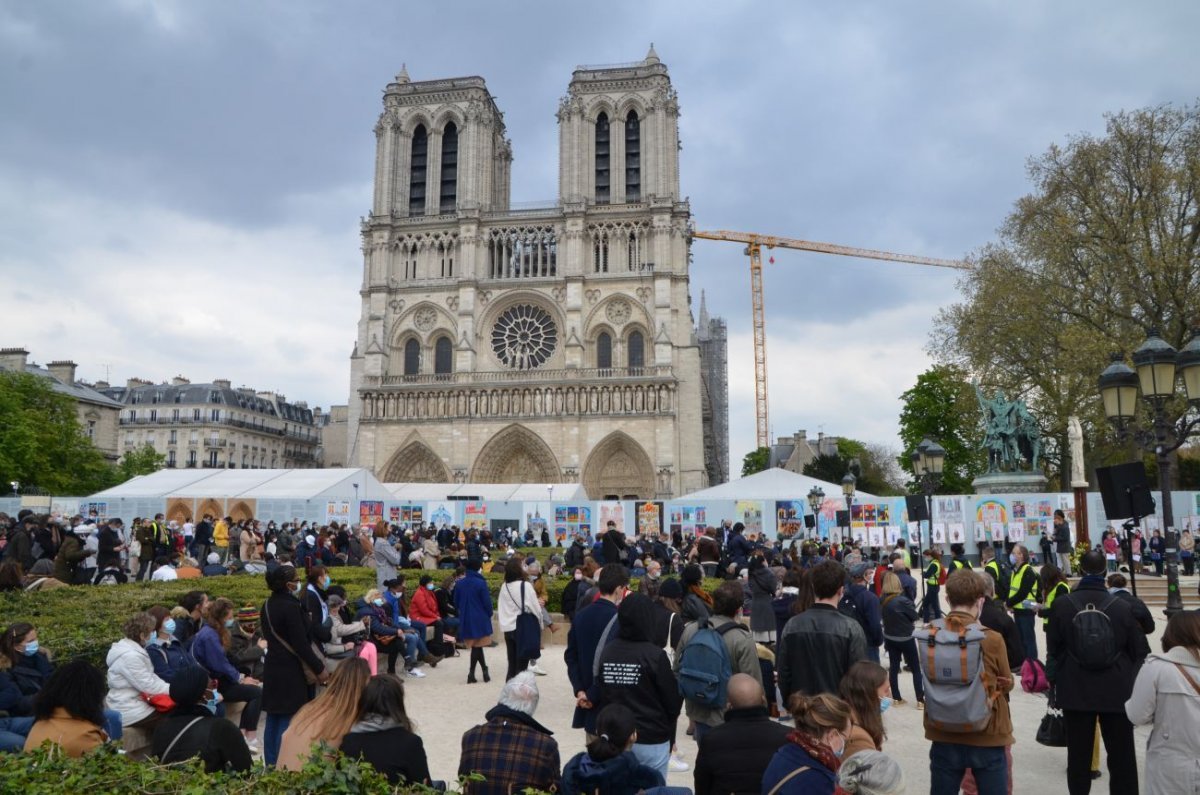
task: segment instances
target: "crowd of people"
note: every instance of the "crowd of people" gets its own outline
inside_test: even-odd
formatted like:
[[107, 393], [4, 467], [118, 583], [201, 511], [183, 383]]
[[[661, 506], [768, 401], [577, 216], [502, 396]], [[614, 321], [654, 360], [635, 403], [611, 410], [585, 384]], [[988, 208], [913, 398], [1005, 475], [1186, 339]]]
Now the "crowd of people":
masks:
[[[729, 522], [693, 537], [628, 537], [611, 522], [598, 537], [580, 536], [539, 560], [516, 546], [552, 546], [547, 535], [374, 524], [364, 527], [203, 519], [194, 524], [135, 519], [128, 533], [118, 519], [23, 515], [2, 517], [0, 588], [34, 590], [77, 584], [192, 578], [205, 582], [177, 600], [129, 616], [100, 669], [81, 659], [56, 665], [33, 624], [17, 617], [0, 636], [0, 750], [16, 752], [50, 741], [75, 756], [136, 730], [150, 737], [149, 753], [166, 764], [200, 757], [209, 771], [249, 772], [258, 756], [267, 765], [296, 769], [315, 753], [341, 752], [371, 764], [393, 781], [429, 782], [427, 750], [405, 707], [405, 685], [449, 656], [468, 656], [466, 684], [491, 680], [486, 651], [503, 643], [507, 663], [499, 702], [463, 737], [459, 773], [484, 776], [468, 785], [471, 793], [500, 793], [528, 786], [571, 793], [666, 791], [667, 775], [690, 770], [678, 752], [680, 716], [698, 750], [692, 775], [695, 793], [896, 793], [905, 790], [901, 765], [886, 754], [885, 712], [905, 705], [905, 667], [911, 676], [911, 705], [923, 713], [932, 793], [1011, 793], [1014, 734], [1007, 701], [1016, 681], [1043, 668], [1066, 729], [1068, 792], [1089, 792], [1103, 739], [1113, 793], [1138, 791], [1132, 726], [1152, 724], [1145, 771], [1148, 792], [1195, 780], [1194, 755], [1200, 724], [1200, 615], [1188, 610], [1170, 618], [1158, 656], [1150, 652], [1153, 617], [1109, 568], [1105, 546], [1082, 554], [1075, 586], [1066, 577], [1072, 559], [1047, 560], [1036, 570], [1024, 545], [984, 546], [977, 570], [956, 544], [945, 558], [937, 548], [874, 550], [850, 544], [768, 542]], [[558, 629], [548, 607], [547, 581], [564, 578], [560, 608], [570, 625], [564, 657], [575, 710], [571, 724], [584, 732], [587, 750], [562, 763], [554, 736], [537, 719], [542, 629]], [[239, 605], [221, 595], [220, 578], [238, 573], [264, 577], [270, 595], [261, 605]], [[376, 586], [355, 594], [333, 581], [342, 565], [375, 568]], [[504, 574], [495, 600], [483, 572]]]

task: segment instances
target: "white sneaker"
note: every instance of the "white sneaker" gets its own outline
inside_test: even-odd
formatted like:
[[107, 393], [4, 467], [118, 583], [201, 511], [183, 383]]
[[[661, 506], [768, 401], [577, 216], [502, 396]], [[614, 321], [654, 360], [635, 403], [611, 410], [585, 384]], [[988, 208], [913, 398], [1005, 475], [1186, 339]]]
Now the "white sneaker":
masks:
[[671, 755], [669, 762], [669, 770], [673, 772], [686, 772], [690, 769], [690, 765], [676, 755]]
[[527, 669], [529, 672], [533, 673], [538, 676], [545, 676], [549, 673], [540, 667], [536, 662], [531, 662]]
[[415, 678], [425, 678], [426, 674], [419, 669], [415, 668], [407, 671], [408, 676]]

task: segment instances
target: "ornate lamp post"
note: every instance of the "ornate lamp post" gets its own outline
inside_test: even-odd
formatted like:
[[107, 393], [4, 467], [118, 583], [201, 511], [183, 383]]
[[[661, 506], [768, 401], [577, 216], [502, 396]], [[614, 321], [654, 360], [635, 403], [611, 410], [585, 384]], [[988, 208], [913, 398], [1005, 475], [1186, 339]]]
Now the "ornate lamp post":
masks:
[[812, 511], [813, 519], [813, 527], [814, 537], [819, 537], [819, 523], [818, 519], [820, 510], [825, 498], [825, 493], [820, 487], [815, 485], [810, 490], [807, 496], [808, 503]]
[[[932, 497], [942, 480], [946, 450], [930, 436], [926, 436], [910, 456], [913, 471], [926, 502], [929, 531], [926, 537], [932, 544]], [[920, 544], [915, 553], [917, 561], [921, 560]], [[921, 580], [923, 597], [924, 597], [925, 579], [922, 575]]]
[[851, 521], [850, 515], [856, 489], [856, 478], [852, 472], [848, 471], [841, 481], [842, 489], [846, 505], [846, 533], [843, 539], [843, 544], [850, 535]]
[[[1141, 450], [1155, 454], [1158, 469], [1167, 557], [1168, 598], [1165, 612], [1168, 617], [1183, 609], [1178, 583], [1178, 534], [1174, 525], [1170, 480], [1170, 454], [1183, 445], [1200, 426], [1200, 417], [1189, 418], [1190, 411], [1173, 424], [1167, 418], [1166, 403], [1176, 396], [1176, 377], [1182, 376], [1186, 396], [1192, 408], [1200, 408], [1200, 330], [1194, 330], [1192, 339], [1182, 351], [1177, 351], [1160, 337], [1156, 329], [1151, 329], [1146, 340], [1131, 354], [1136, 371], [1125, 365], [1121, 354], [1115, 354], [1109, 367], [1100, 374], [1098, 384], [1106, 417], [1115, 427], [1119, 440], [1133, 439]], [[1139, 388], [1143, 399], [1149, 405], [1152, 423], [1149, 430], [1135, 425]]]

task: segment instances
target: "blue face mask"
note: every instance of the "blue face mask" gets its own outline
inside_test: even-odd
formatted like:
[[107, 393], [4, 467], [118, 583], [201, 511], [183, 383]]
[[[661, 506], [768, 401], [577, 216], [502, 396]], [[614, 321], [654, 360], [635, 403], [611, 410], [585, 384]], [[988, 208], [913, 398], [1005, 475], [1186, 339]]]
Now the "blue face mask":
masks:
[[331, 579], [327, 574], [323, 579], [323, 586], [322, 584], [323, 589], [327, 589], [331, 584]]
[[149, 648], [156, 644], [156, 637], [153, 633], [143, 644], [145, 648]]
[[204, 704], [205, 708], [215, 715], [217, 710], [218, 702], [217, 694], [214, 692], [213, 696], [208, 699]]
[[163, 624], [162, 628], [166, 633], [170, 635], [174, 635], [176, 628], [176, 621], [172, 618], [166, 620]]
[[886, 713], [888, 709], [892, 706], [893, 700], [891, 697], [885, 697], [880, 698], [880, 710], [881, 714]]
[[33, 656], [39, 651], [39, 644], [36, 639], [26, 644], [23, 654], [26, 656]]
[[234, 618], [230, 618], [225, 620], [224, 624], [226, 628], [233, 628], [236, 622]]
[[1011, 565], [1016, 566], [1018, 561], [1017, 556], [1014, 554], [1010, 553], [1008, 557], [1009, 561]]
[[373, 605], [382, 607], [385, 601], [381, 598], [377, 598], [373, 600]]
[[426, 585], [427, 589], [431, 591], [435, 590], [435, 587], [433, 583], [430, 583]]

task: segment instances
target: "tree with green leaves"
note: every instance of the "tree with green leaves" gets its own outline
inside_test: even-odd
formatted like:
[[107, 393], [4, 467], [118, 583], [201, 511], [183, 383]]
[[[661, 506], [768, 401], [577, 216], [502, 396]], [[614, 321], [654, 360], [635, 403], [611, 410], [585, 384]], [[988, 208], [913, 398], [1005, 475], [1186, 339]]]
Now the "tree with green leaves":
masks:
[[837, 442], [838, 451], [836, 455], [826, 454], [819, 455], [803, 467], [803, 475], [839, 485], [847, 472], [854, 474], [856, 481], [856, 490], [880, 496], [895, 496], [903, 493], [903, 480], [894, 461], [895, 454], [881, 445], [864, 443], [853, 439], [839, 438]]
[[121, 482], [141, 475], [150, 474], [163, 468], [166, 459], [165, 455], [157, 452], [151, 444], [145, 443], [141, 447], [126, 453], [119, 462], [118, 467]]
[[[1200, 282], [1200, 103], [1182, 107], [1162, 106], [1109, 115], [1104, 136], [1079, 135], [1030, 160], [1028, 170], [1034, 191], [1019, 200], [1001, 228], [999, 240], [979, 250], [960, 286], [965, 300], [940, 312], [931, 339], [931, 350], [940, 363], [953, 364], [977, 376], [987, 389], [1002, 388], [1011, 397], [1024, 398], [1041, 425], [1049, 473], [1061, 485], [1060, 473], [1069, 471], [1068, 417], [1080, 416], [1091, 467], [1131, 458], [1131, 447], [1117, 444], [1103, 417], [1095, 381], [1113, 351], [1130, 352], [1154, 328], [1176, 349], [1185, 345], [1197, 320], [1195, 304]], [[1168, 407], [1173, 420], [1186, 411], [1186, 404], [1177, 400]]]
[[768, 447], [760, 447], [744, 456], [742, 468], [742, 475], [743, 477], [763, 471], [769, 467], [770, 455], [770, 451]]
[[943, 477], [938, 492], [950, 494], [973, 494], [972, 480], [986, 469], [986, 455], [980, 446], [983, 434], [983, 422], [979, 406], [965, 372], [955, 366], [937, 365], [919, 375], [916, 384], [901, 395], [903, 405], [898, 430], [906, 453], [898, 461], [912, 478], [908, 484], [909, 490], [916, 491], [917, 485], [911, 469], [910, 455], [926, 436], [933, 438], [946, 450]]
[[119, 481], [115, 470], [87, 437], [79, 422], [74, 401], [68, 396], [55, 391], [47, 379], [29, 373], [6, 371], [0, 373], [0, 483], [19, 482], [22, 490], [35, 489], [45, 494], [86, 495], [106, 488]]

